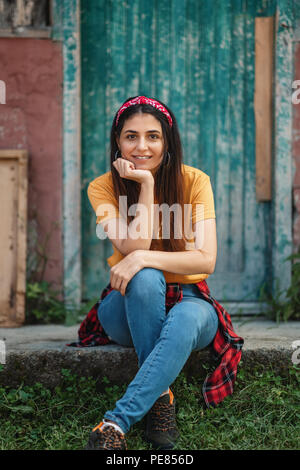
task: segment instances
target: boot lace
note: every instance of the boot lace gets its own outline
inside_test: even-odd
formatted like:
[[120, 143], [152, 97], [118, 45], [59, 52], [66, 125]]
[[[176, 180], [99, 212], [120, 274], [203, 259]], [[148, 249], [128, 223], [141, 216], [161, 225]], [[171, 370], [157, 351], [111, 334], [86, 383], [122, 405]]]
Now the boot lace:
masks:
[[175, 407], [173, 404], [169, 404], [156, 401], [149, 413], [150, 413], [151, 423], [151, 427], [153, 431], [161, 431], [165, 432], [173, 430], [176, 430], [176, 426]]
[[126, 441], [124, 436], [112, 427], [108, 426], [102, 430], [98, 429], [91, 434], [90, 439], [88, 444], [88, 448], [94, 448], [112, 450], [127, 450], [127, 446]]

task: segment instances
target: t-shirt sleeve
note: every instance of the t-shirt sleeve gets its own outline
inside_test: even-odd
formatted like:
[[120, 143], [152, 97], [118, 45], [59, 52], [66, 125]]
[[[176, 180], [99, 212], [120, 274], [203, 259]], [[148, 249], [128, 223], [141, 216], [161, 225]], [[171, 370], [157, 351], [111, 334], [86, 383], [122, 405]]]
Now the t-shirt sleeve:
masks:
[[193, 224], [199, 221], [206, 219], [212, 218], [216, 218], [215, 211], [214, 201], [214, 197], [209, 175], [207, 175], [205, 179], [202, 177], [197, 180], [195, 185], [192, 197], [192, 222]]
[[120, 218], [121, 216], [119, 212], [119, 209], [114, 196], [111, 188], [105, 183], [103, 183], [92, 181], [89, 185], [87, 191], [88, 197], [91, 204], [96, 214], [96, 224], [104, 222], [114, 218]]

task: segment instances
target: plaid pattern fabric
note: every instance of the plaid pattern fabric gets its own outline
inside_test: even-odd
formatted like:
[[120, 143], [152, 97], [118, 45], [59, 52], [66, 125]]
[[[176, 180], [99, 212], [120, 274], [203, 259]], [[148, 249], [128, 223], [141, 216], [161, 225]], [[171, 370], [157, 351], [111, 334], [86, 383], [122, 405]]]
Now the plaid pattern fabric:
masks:
[[[202, 393], [207, 407], [214, 406], [223, 401], [225, 397], [233, 393], [233, 388], [237, 373], [237, 366], [240, 361], [244, 342], [243, 338], [237, 335], [234, 331], [230, 317], [228, 313], [211, 295], [207, 284], [205, 280], [196, 284], [199, 290], [201, 297], [213, 305], [217, 313], [219, 321], [219, 326], [216, 335], [211, 345], [211, 349], [214, 359], [220, 363], [216, 368], [213, 373], [208, 374], [203, 384]], [[108, 344], [114, 342], [109, 339], [99, 321], [97, 315], [98, 308], [101, 301], [113, 290], [109, 283], [104, 289], [98, 302], [93, 306], [80, 326], [78, 333], [79, 337], [79, 341], [66, 345], [76, 347], [90, 347]], [[176, 303], [181, 301], [183, 297], [182, 290], [180, 283], [168, 283], [167, 288], [165, 306], [166, 304], [166, 314]]]

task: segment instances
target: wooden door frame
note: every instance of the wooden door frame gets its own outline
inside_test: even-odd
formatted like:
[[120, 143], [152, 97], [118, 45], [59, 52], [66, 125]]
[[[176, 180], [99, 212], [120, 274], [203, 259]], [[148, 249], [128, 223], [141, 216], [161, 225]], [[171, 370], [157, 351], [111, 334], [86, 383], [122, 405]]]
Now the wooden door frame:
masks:
[[[13, 265], [13, 273], [10, 277], [5, 276], [6, 288], [2, 289], [2, 293], [6, 292], [7, 298], [1, 298], [2, 308], [0, 316], [0, 327], [6, 327], [13, 328], [21, 326], [25, 321], [26, 274], [27, 231], [28, 168], [28, 151], [17, 149], [0, 149], [0, 159], [1, 163], [11, 167], [15, 172], [10, 172], [11, 181], [15, 180], [14, 185], [16, 194], [14, 199], [14, 194], [10, 194], [14, 200], [15, 205], [15, 210], [6, 217], [4, 213], [7, 208], [2, 207], [2, 220], [9, 218], [7, 229], [11, 235], [7, 234], [7, 238], [2, 247], [2, 255], [7, 256], [3, 249], [7, 245], [9, 240], [11, 252], [7, 253], [8, 259], [14, 258]], [[12, 183], [3, 182], [6, 191], [12, 187]]]
[[63, 61], [63, 160], [63, 227], [64, 275], [64, 301], [67, 308], [80, 305], [82, 294], [81, 240], [81, 56], [80, 51], [81, 47], [80, 32], [80, 0], [52, 0], [51, 8], [53, 25], [52, 32], [52, 40], [62, 41]]
[[[80, 0], [53, 0], [53, 39], [63, 41], [64, 77], [63, 106], [64, 119], [63, 174], [64, 259], [64, 292], [66, 305], [70, 301], [80, 304], [82, 287], [81, 246], [81, 96], [80, 71]], [[274, 128], [273, 151], [272, 184], [272, 228], [273, 233], [272, 254], [272, 290], [275, 295], [277, 281], [281, 290], [287, 289], [291, 281], [291, 261], [283, 262], [292, 252], [292, 115], [291, 86], [293, 79], [293, 5], [292, 0], [278, 0], [275, 26], [274, 77]]]
[[[272, 228], [273, 233], [272, 254], [272, 293], [277, 295], [277, 283], [281, 291], [286, 290], [291, 282], [291, 273], [292, 261], [284, 261], [293, 252], [292, 231], [292, 188], [293, 184], [292, 175], [292, 103], [291, 99], [293, 76], [293, 2], [289, 0], [278, 0], [275, 27], [275, 57], [274, 80], [274, 135], [272, 205]], [[280, 298], [284, 300], [284, 293]]]

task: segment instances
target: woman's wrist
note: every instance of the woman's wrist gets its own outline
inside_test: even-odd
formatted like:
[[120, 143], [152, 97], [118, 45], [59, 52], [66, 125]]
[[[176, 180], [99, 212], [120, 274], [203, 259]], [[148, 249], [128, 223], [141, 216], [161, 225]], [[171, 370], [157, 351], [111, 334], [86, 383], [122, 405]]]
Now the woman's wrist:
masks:
[[137, 261], [140, 269], [147, 267], [148, 256], [149, 254], [149, 250], [145, 250], [140, 249], [133, 251], [131, 254], [137, 258]]
[[142, 181], [141, 184], [143, 186], [152, 188], [153, 186], [154, 188], [154, 179], [151, 173], [150, 172], [150, 176], [149, 176]]

